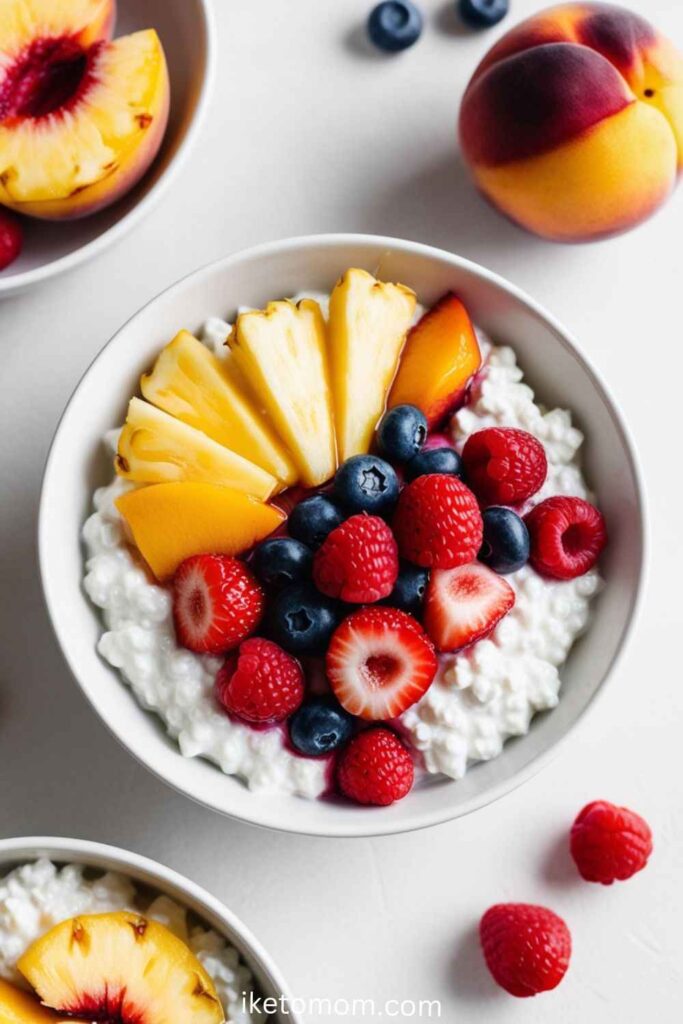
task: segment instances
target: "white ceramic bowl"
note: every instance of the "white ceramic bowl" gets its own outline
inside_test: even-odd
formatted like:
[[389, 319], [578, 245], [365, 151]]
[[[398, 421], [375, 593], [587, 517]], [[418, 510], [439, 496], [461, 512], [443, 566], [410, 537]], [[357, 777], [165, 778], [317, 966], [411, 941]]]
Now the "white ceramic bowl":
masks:
[[155, 861], [116, 847], [77, 839], [46, 837], [0, 838], [0, 878], [19, 865], [45, 857], [58, 864], [80, 864], [102, 872], [114, 871], [161, 894], [169, 897], [181, 906], [191, 911], [208, 927], [214, 930], [238, 951], [242, 960], [252, 973], [259, 993], [265, 998], [270, 997], [285, 1005], [287, 1012], [275, 1014], [271, 1019], [279, 1024], [301, 1024], [300, 1019], [293, 1009], [291, 995], [272, 960], [246, 926], [216, 898], [187, 878]]
[[[203, 268], [167, 290], [136, 314], [101, 352], [80, 383], [62, 418], [48, 459], [41, 502], [39, 532], [40, 566], [48, 609], [61, 647], [82, 690], [119, 741], [153, 772], [181, 792], [218, 811], [252, 823], [293, 832], [340, 836], [374, 835], [411, 830], [461, 816], [505, 794], [538, 771], [589, 707], [614, 665], [629, 632], [639, 594], [644, 560], [644, 516], [642, 490], [634, 452], [622, 419], [606, 387], [564, 329], [520, 291], [488, 271], [451, 254], [409, 242], [375, 237], [342, 235], [302, 238], [270, 244], [233, 256]], [[609, 524], [611, 540], [603, 565], [608, 584], [593, 608], [591, 629], [575, 646], [562, 672], [563, 688], [559, 708], [535, 719], [528, 736], [510, 741], [499, 758], [473, 768], [461, 782], [427, 779], [404, 800], [387, 809], [371, 809], [292, 797], [257, 795], [204, 760], [184, 760], [156, 717], [141, 710], [117, 672], [100, 659], [95, 649], [103, 624], [82, 590], [83, 558], [79, 532], [91, 508], [93, 489], [111, 479], [111, 467], [102, 453], [101, 436], [124, 419], [127, 400], [136, 390], [140, 373], [151, 365], [160, 348], [182, 327], [195, 331], [211, 313], [231, 317], [239, 304], [261, 306], [267, 300], [306, 289], [330, 290], [340, 273], [350, 266], [363, 266], [385, 279], [406, 282], [427, 305], [450, 288], [460, 294], [477, 322], [499, 342], [510, 342], [543, 403], [570, 407], [587, 437], [585, 453], [586, 472]]]
[[154, 206], [163, 195], [189, 154], [194, 143], [207, 106], [214, 67], [215, 39], [211, 0], [118, 0], [118, 13], [115, 34], [121, 36], [140, 29], [153, 28], [158, 32], [167, 57], [171, 88], [171, 99], [169, 123], [161, 148], [152, 166], [134, 189], [115, 204], [90, 217], [73, 221], [52, 222], [23, 218], [25, 237], [23, 252], [18, 259], [0, 274], [0, 298], [23, 290], [57, 275], [95, 257], [136, 225]]

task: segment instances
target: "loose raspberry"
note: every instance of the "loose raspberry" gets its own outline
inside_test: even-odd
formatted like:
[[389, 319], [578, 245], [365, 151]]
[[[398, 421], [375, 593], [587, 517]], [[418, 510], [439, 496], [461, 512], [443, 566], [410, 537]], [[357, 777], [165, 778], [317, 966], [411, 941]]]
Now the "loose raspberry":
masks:
[[327, 596], [338, 598], [350, 603], [372, 603], [389, 596], [393, 589], [399, 572], [398, 549], [393, 534], [385, 522], [379, 517], [365, 514], [358, 514], [351, 517], [331, 532], [315, 555], [313, 570], [313, 578], [318, 589]]
[[20, 254], [23, 243], [23, 229], [20, 221], [7, 211], [0, 208], [0, 272], [9, 266]]
[[262, 589], [248, 568], [239, 560], [226, 556], [206, 554], [187, 558], [177, 569], [173, 582], [173, 613], [177, 639], [181, 645], [197, 653], [221, 654], [233, 649], [255, 631], [263, 614], [264, 598]]
[[530, 564], [540, 575], [563, 580], [573, 579], [584, 574], [594, 567], [607, 542], [607, 533], [604, 519], [600, 511], [588, 502], [579, 498], [558, 496], [549, 498], [534, 507], [524, 520], [529, 532], [531, 545]]
[[609, 885], [618, 880], [626, 880], [646, 866], [653, 847], [651, 830], [643, 818], [626, 808], [617, 806], [606, 801], [595, 801], [584, 807], [577, 817], [571, 829], [570, 847], [572, 856], [582, 877], [588, 881]]
[[521, 503], [535, 494], [542, 487], [547, 475], [547, 459], [543, 445], [531, 434], [522, 430], [510, 428], [487, 428], [472, 434], [467, 440], [462, 453], [467, 480], [482, 504], [511, 505]]
[[282, 721], [298, 709], [304, 699], [304, 676], [299, 662], [271, 641], [256, 636], [243, 642], [235, 656], [231, 657], [219, 671], [216, 680], [216, 696], [225, 709], [230, 713], [247, 722], [258, 724]]
[[474, 494], [455, 475], [433, 474], [419, 477], [402, 490], [393, 523], [393, 527], [401, 555], [409, 561], [426, 568], [451, 569], [475, 560], [482, 543], [483, 535], [482, 517]]
[[556, 914], [545, 907], [518, 903], [494, 905], [485, 912], [480, 923], [480, 940], [487, 966], [497, 984], [513, 996], [528, 997], [554, 989], [562, 980], [568, 968], [571, 954], [571, 935], [565, 922]]
[[359, 804], [386, 806], [406, 796], [412, 787], [414, 776], [413, 762], [407, 748], [393, 732], [384, 727], [373, 727], [355, 737], [341, 754], [337, 768], [337, 782], [341, 792]]

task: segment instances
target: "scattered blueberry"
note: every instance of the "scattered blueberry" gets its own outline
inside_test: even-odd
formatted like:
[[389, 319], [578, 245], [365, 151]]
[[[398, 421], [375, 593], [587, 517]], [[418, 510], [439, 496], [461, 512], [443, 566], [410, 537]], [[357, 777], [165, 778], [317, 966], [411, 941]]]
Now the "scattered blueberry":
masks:
[[378, 4], [371, 12], [368, 22], [368, 32], [371, 42], [380, 49], [389, 52], [399, 52], [413, 45], [420, 37], [423, 27], [423, 16], [418, 7], [409, 0], [387, 0]]
[[411, 481], [421, 476], [432, 474], [446, 474], [462, 477], [463, 466], [461, 457], [453, 448], [443, 447], [439, 448], [432, 448], [421, 452], [412, 459], [405, 467], [406, 480]]
[[347, 742], [351, 737], [354, 726], [353, 717], [331, 698], [322, 697], [309, 700], [298, 709], [289, 720], [290, 739], [294, 747], [301, 753], [307, 756], [318, 756], [328, 754]]
[[321, 594], [310, 584], [303, 583], [288, 587], [277, 596], [270, 610], [268, 623], [270, 636], [287, 651], [295, 655], [321, 655], [326, 651], [332, 634], [339, 621], [339, 607], [337, 603]]
[[478, 556], [479, 560], [498, 573], [503, 575], [518, 571], [529, 559], [530, 546], [529, 533], [523, 520], [511, 509], [499, 506], [492, 506], [483, 511], [483, 543]]
[[412, 615], [417, 616], [421, 610], [429, 578], [428, 570], [415, 566], [406, 564], [401, 566], [393, 591], [383, 604], [398, 608]]
[[338, 469], [334, 483], [334, 494], [338, 501], [351, 513], [366, 512], [378, 515], [383, 515], [391, 511], [398, 498], [399, 488], [397, 476], [391, 465], [381, 458], [370, 455], [358, 455], [350, 458]]
[[258, 545], [252, 557], [251, 566], [258, 579], [267, 586], [280, 589], [291, 584], [300, 582], [310, 577], [312, 565], [312, 551], [300, 541], [295, 539], [282, 537], [269, 539]]
[[399, 405], [387, 412], [381, 420], [377, 433], [377, 440], [380, 453], [388, 460], [400, 463], [407, 462], [420, 452], [426, 440], [428, 428], [426, 417], [417, 407], [410, 405]]
[[509, 0], [458, 0], [458, 6], [461, 17], [470, 26], [476, 28], [486, 28], [494, 26], [504, 19], [509, 11]]
[[330, 532], [344, 521], [345, 516], [334, 502], [322, 494], [317, 494], [305, 499], [296, 505], [290, 514], [288, 522], [288, 531], [292, 537], [314, 549], [318, 548], [324, 541]]

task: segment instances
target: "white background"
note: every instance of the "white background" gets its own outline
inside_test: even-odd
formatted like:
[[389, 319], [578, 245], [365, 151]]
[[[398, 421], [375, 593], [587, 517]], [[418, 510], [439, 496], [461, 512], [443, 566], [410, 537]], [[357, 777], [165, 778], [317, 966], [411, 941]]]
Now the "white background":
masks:
[[[0, 305], [0, 495], [0, 831], [3, 836], [37, 833], [72, 835], [126, 846], [164, 861], [215, 892], [251, 926], [278, 962], [296, 995], [388, 999], [441, 999], [448, 1024], [514, 1022], [679, 1022], [683, 1000], [681, 859], [683, 854], [681, 600], [682, 541], [683, 191], [652, 221], [626, 236], [591, 246], [559, 247], [533, 239], [504, 221], [477, 198], [455, 161], [454, 127], [460, 96], [474, 65], [503, 27], [478, 35], [461, 31], [448, 3], [422, 0], [429, 19], [421, 44], [397, 59], [381, 58], [364, 47], [360, 29], [371, 0], [217, 0], [220, 72], [207, 125], [195, 155], [154, 214], [117, 248], [74, 274]], [[121, 323], [158, 291], [200, 264], [257, 242], [295, 234], [346, 230], [401, 236], [449, 248], [507, 276], [547, 306], [576, 334], [615, 391], [638, 442], [649, 493], [652, 530], [651, 566], [645, 608], [628, 656], [588, 720], [549, 769], [516, 793], [466, 819], [422, 833], [378, 840], [330, 841], [272, 835], [222, 819], [177, 796], [132, 761], [89, 710], [63, 665], [43, 610], [33, 540], [43, 461], [58, 417], [82, 371]], [[558, 991], [531, 1001], [516, 1001], [495, 989], [482, 966], [473, 929], [488, 904], [508, 899], [545, 902], [567, 917], [576, 945], [570, 972]], [[579, 882], [566, 853], [566, 830], [581, 805], [596, 797], [626, 803], [646, 815], [654, 829], [657, 850], [646, 873], [608, 890]], [[632, 0], [634, 5], [683, 45], [682, 0]], [[537, 0], [513, 0], [514, 19], [541, 8]]]

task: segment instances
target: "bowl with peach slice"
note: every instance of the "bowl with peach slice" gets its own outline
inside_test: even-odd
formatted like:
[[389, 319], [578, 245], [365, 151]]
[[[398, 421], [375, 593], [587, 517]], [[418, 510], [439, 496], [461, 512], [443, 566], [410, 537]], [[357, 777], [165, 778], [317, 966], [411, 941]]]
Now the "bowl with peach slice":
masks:
[[0, 295], [14, 292], [78, 264], [123, 234], [160, 196], [194, 140], [207, 97], [212, 61], [210, 14], [204, 0], [192, 0], [190, 4], [130, 3], [118, 0], [7, 0], [0, 14], [0, 48], [4, 54], [0, 78], [0, 227], [4, 242], [0, 249]]

